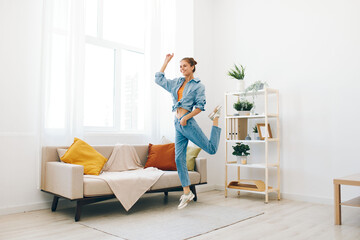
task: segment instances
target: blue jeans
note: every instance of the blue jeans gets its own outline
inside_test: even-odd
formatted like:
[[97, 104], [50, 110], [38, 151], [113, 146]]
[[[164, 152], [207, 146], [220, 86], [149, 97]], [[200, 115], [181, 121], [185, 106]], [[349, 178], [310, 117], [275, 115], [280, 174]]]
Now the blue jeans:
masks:
[[191, 185], [188, 173], [186, 162], [186, 156], [188, 141], [189, 140], [205, 151], [210, 154], [216, 154], [218, 147], [220, 138], [221, 128], [216, 126], [212, 126], [211, 135], [209, 140], [202, 131], [194, 118], [187, 119], [187, 125], [185, 126], [180, 125], [180, 120], [186, 115], [190, 113], [188, 112], [179, 119], [175, 116], [175, 128], [176, 132], [175, 137], [175, 159], [178, 173], [181, 183], [183, 187]]

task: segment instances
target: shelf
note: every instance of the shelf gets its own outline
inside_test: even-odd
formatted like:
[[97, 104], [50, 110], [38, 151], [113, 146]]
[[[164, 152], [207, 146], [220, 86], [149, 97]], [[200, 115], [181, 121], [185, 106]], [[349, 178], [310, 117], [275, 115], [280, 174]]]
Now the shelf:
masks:
[[[240, 143], [238, 142], [247, 143], [265, 143], [266, 141], [267, 140], [228, 140], [227, 138], [226, 142], [233, 143]], [[276, 142], [280, 140], [277, 138], [268, 138], [267, 141], [269, 142]]]
[[[271, 88], [266, 88], [257, 92], [233, 91], [225, 92], [225, 124], [227, 132], [224, 137], [225, 141], [225, 197], [227, 197], [227, 192], [230, 191], [254, 193], [265, 195], [265, 204], [269, 199], [269, 193], [273, 192], [277, 192], [277, 197], [280, 201], [280, 187], [281, 183], [280, 172], [280, 125], [279, 102], [279, 90]], [[233, 146], [240, 143], [247, 144], [264, 144], [264, 158], [250, 160], [248, 164], [240, 164], [228, 153], [229, 149], [229, 145]], [[275, 134], [270, 138], [265, 138], [261, 140], [255, 136], [252, 140], [245, 140], [246, 136], [251, 135], [252, 130], [248, 128], [255, 122], [275, 123]], [[229, 107], [233, 102], [243, 98], [248, 100], [253, 97], [254, 104], [263, 103], [258, 106], [264, 106], [264, 109], [259, 110], [257, 115], [253, 110], [251, 116], [249, 110], [248, 115], [238, 115], [239, 113], [246, 114], [243, 112], [238, 112], [234, 109]], [[251, 172], [256, 171], [257, 180], [247, 179], [240, 179], [240, 172]], [[236, 171], [237, 167], [237, 176], [238, 180], [228, 182], [228, 172]], [[271, 181], [276, 186], [270, 186], [269, 181]], [[359, 199], [354, 203], [349, 204], [358, 204]], [[269, 144], [269, 142], [276, 142], [276, 144]], [[276, 181], [273, 181], [272, 177], [276, 177]], [[265, 169], [263, 170], [252, 170], [250, 169]], [[260, 98], [254, 98], [254, 96], [260, 96]], [[269, 157], [269, 152], [271, 153]]]
[[354, 198], [350, 200], [340, 203], [340, 205], [350, 206], [355, 207], [360, 207], [360, 196], [355, 198]]
[[[265, 195], [267, 193], [264, 191], [256, 191], [246, 190], [228, 187], [225, 189], [229, 190], [238, 191], [250, 193], [254, 193], [261, 194]], [[268, 193], [273, 192], [274, 192], [278, 191], [278, 188], [270, 188], [272, 189], [268, 189]]]
[[[242, 179], [244, 180], [232, 181], [230, 182], [227, 187], [230, 188], [246, 190], [250, 191], [263, 192], [265, 191], [266, 187], [263, 181], [259, 180], [250, 180]], [[268, 189], [271, 189], [270, 185], [269, 187], [268, 185]]]
[[[225, 95], [229, 96], [233, 95], [234, 96], [252, 96], [253, 94], [253, 92], [252, 91], [246, 92], [241, 92], [235, 91], [237, 92], [226, 92]], [[268, 94], [274, 94], [278, 92], [278, 90], [270, 88], [265, 88], [267, 89], [257, 91], [256, 95], [263, 95], [265, 94], [265, 90], [266, 90]]]
[[[228, 166], [233, 166], [245, 168], [259, 168], [264, 169], [266, 168], [266, 164], [264, 163], [244, 164], [246, 165], [242, 164], [239, 164], [235, 162], [229, 162], [225, 164]], [[272, 164], [268, 164], [268, 167], [275, 167], [273, 168], [279, 167], [279, 164], [275, 163], [270, 163]]]
[[[229, 119], [237, 119], [235, 118], [243, 119], [241, 118], [250, 119], [260, 118], [264, 118], [267, 116], [263, 115], [251, 115], [241, 116], [233, 115], [229, 115], [224, 118]], [[274, 118], [278, 117], [278, 114], [268, 114], [267, 117], [270, 118]]]

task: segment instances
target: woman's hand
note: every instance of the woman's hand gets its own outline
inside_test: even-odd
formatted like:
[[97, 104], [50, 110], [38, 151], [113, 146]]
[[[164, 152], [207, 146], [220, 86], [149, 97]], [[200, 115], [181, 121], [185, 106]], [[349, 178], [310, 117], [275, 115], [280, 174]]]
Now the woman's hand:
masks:
[[185, 117], [180, 120], [180, 125], [185, 126], [187, 125], [187, 119]]
[[167, 54], [165, 59], [164, 63], [168, 64], [173, 57], [174, 55], [174, 53], [170, 54]]
[[165, 70], [167, 66], [167, 65], [170, 61], [174, 55], [174, 53], [170, 54], [167, 54], [162, 67], [161, 66], [160, 72], [165, 72]]

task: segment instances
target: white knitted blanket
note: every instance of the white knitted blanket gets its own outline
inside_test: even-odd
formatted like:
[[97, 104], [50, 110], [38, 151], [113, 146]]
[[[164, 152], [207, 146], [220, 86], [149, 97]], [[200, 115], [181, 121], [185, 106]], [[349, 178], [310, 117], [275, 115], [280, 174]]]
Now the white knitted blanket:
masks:
[[92, 175], [88, 175], [85, 177], [94, 178], [100, 178], [107, 182], [109, 186], [117, 198], [127, 211], [135, 204], [140, 197], [154, 185], [164, 172], [156, 168], [151, 167], [145, 169], [141, 164], [138, 156], [133, 146], [120, 144], [115, 146], [113, 151], [108, 161], [104, 167], [103, 172], [98, 176]]

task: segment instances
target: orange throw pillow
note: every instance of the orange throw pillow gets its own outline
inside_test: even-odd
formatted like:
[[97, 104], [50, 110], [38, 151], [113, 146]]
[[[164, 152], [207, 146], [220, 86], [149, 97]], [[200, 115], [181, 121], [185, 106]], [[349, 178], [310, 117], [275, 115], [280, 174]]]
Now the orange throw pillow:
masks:
[[175, 143], [171, 143], [169, 144], [155, 145], [149, 144], [148, 155], [147, 161], [145, 165], [145, 168], [149, 167], [153, 167], [157, 168], [161, 170], [171, 170], [175, 171], [177, 170], [175, 160]]

